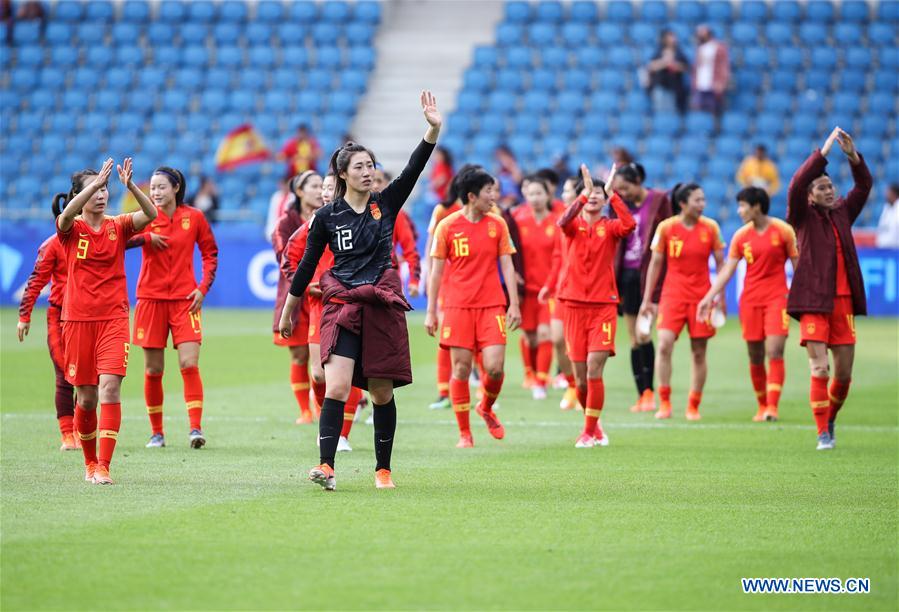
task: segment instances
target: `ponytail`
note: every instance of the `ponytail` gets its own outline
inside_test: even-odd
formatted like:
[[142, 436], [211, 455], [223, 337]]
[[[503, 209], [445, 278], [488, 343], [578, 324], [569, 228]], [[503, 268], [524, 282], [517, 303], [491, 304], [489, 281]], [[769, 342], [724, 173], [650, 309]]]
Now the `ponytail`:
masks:
[[64, 193], [56, 193], [53, 197], [51, 209], [55, 218], [59, 217], [63, 209], [68, 202], [69, 198], [68, 194]]
[[53, 196], [51, 207], [54, 217], [58, 217], [61, 213], [63, 208], [83, 189], [86, 183], [85, 179], [99, 174], [96, 170], [90, 169], [86, 169], [75, 173], [71, 176], [71, 187], [69, 193], [58, 193]]
[[694, 182], [688, 183], [678, 183], [675, 185], [670, 193], [670, 198], [675, 215], [681, 205], [687, 202], [692, 192], [701, 188], [700, 185]]

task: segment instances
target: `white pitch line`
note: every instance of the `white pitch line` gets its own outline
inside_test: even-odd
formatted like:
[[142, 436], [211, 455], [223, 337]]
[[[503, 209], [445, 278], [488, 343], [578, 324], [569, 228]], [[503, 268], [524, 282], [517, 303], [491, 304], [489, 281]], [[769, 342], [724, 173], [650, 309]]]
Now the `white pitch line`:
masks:
[[[788, 423], [764, 424], [736, 423], [620, 422], [611, 421], [603, 424], [612, 430], [621, 429], [629, 429], [742, 430], [763, 431], [767, 429], [809, 430], [815, 427], [810, 424]], [[203, 421], [249, 423], [274, 423], [293, 424], [289, 419], [269, 416], [256, 416], [204, 415]], [[578, 426], [578, 422], [573, 421], [508, 421], [503, 423], [507, 427], [567, 428]], [[899, 426], [877, 426], [850, 424], [839, 425], [841, 430], [845, 430], [876, 433], [899, 433]], [[17, 420], [54, 421], [53, 414], [21, 413], [2, 413], [3, 420]], [[426, 426], [457, 426], [456, 420], [414, 420], [400, 419], [397, 425]], [[123, 420], [134, 421], [146, 421], [146, 415], [123, 415]], [[165, 416], [166, 421], [180, 419], [180, 415]]]

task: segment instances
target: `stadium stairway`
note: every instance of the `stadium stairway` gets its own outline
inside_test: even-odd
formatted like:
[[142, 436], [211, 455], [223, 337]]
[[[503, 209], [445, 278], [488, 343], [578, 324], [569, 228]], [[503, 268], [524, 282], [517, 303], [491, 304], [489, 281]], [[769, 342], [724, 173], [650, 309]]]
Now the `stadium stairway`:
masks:
[[384, 5], [383, 19], [374, 44], [378, 61], [369, 82], [369, 89], [360, 106], [351, 131], [362, 143], [370, 143], [386, 169], [394, 174], [403, 168], [412, 147], [423, 134], [423, 123], [419, 112], [418, 97], [421, 89], [428, 88], [435, 94], [445, 118], [453, 105], [473, 47], [493, 41], [495, 27], [503, 15], [503, 1], [493, 0], [465, 3], [465, 10], [460, 12], [458, 0], [441, 0], [429, 2], [414, 0], [399, 0]]

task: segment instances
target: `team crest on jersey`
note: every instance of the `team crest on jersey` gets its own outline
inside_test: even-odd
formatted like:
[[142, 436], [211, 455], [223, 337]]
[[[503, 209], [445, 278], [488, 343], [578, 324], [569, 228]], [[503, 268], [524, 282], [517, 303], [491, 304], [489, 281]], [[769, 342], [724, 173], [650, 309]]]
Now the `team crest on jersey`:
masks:
[[190, 217], [188, 216], [183, 216], [181, 220], [181, 226], [183, 230], [188, 230], [190, 227]]
[[707, 232], [705, 231], [700, 231], [699, 237], [701, 242], [705, 243], [709, 242], [709, 236]]
[[496, 227], [495, 223], [489, 221], [488, 226], [488, 236], [491, 238], [495, 238], [497, 235]]
[[814, 323], [808, 323], [806, 329], [808, 334], [814, 334], [816, 328]]
[[606, 234], [606, 230], [604, 226], [605, 225], [598, 225], [596, 231], [598, 236], [602, 238], [604, 238]]
[[74, 363], [70, 363], [72, 364], [69, 364], [68, 373], [70, 378], [74, 378], [76, 373], [76, 366]]
[[117, 239], [117, 234], [115, 230], [114, 226], [113, 226], [108, 229], [107, 237], [108, 236], [109, 241], [116, 241]]
[[551, 225], [546, 227], [545, 232], [547, 236], [551, 237], [554, 235], [555, 231], [554, 226]]
[[451, 328], [445, 326], [442, 331], [442, 333], [443, 339], [447, 339], [450, 337], [451, 333]]
[[138, 328], [137, 332], [137, 336], [138, 340], [143, 340], [145, 336], [145, 332], [144, 328]]
[[370, 209], [372, 216], [375, 220], [381, 220], [382, 214], [376, 202], [371, 202]]
[[771, 243], [774, 247], [779, 246], [780, 242], [779, 234], [775, 233], [774, 232], [771, 236]]

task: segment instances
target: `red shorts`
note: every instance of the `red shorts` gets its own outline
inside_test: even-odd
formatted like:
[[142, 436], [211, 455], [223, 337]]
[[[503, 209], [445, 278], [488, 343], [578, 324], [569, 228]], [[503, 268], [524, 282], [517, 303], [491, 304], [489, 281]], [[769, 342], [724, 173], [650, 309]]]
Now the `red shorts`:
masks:
[[63, 332], [65, 373], [66, 381], [75, 386], [99, 385], [99, 375], [106, 374], [125, 376], [127, 368], [130, 346], [129, 338], [128, 319], [113, 319], [98, 321], [69, 321], [63, 323]]
[[47, 310], [47, 341], [52, 360], [54, 364], [60, 371], [64, 371], [64, 359], [65, 355], [63, 337], [61, 315], [61, 308], [50, 304]]
[[308, 338], [309, 332], [309, 314], [308, 299], [303, 299], [300, 305], [296, 323], [293, 328], [291, 336], [286, 339], [281, 336], [279, 332], [273, 332], [273, 341], [275, 345], [288, 347], [307, 346], [309, 342]]
[[659, 312], [657, 322], [657, 329], [664, 329], [674, 332], [677, 338], [686, 323], [690, 337], [696, 339], [709, 338], [715, 335], [715, 328], [708, 322], [700, 322], [696, 320], [696, 315], [698, 303], [682, 302], [673, 302], [662, 300], [659, 304]]
[[308, 310], [308, 332], [307, 336], [309, 344], [320, 344], [320, 325], [323, 307], [323, 303], [320, 297], [307, 296]]
[[464, 348], [474, 352], [482, 350], [485, 346], [506, 345], [506, 338], [505, 307], [501, 306], [480, 308], [446, 308], [443, 313], [443, 318], [439, 341], [441, 348]]
[[550, 321], [550, 316], [549, 305], [545, 303], [541, 304], [538, 300], [536, 294], [526, 293], [520, 305], [521, 317], [521, 323], [520, 327], [523, 331], [532, 332], [536, 331], [539, 325], [549, 325]]
[[586, 362], [588, 353], [597, 352], [607, 352], [615, 356], [615, 337], [617, 326], [617, 304], [610, 303], [584, 307], [567, 304], [564, 310], [564, 323], [566, 347], [569, 358], [573, 361], [580, 362]]
[[136, 346], [152, 349], [162, 349], [166, 348], [169, 332], [171, 332], [174, 348], [185, 342], [194, 342], [201, 343], [202, 339], [201, 312], [193, 313], [189, 311], [191, 300], [155, 300], [139, 299], [134, 311], [133, 341]]
[[551, 320], [564, 321], [564, 313], [566, 309], [564, 303], [560, 300], [556, 298], [550, 298], [547, 303], [549, 310]]
[[801, 333], [800, 344], [804, 347], [808, 341], [822, 342], [828, 345], [854, 345], [856, 341], [856, 335], [854, 317], [851, 296], [837, 296], [834, 301], [834, 307], [832, 313], [806, 313], [800, 315], [800, 329]]
[[775, 300], [767, 304], [746, 305], [741, 302], [739, 310], [739, 316], [743, 332], [743, 339], [750, 342], [764, 341], [767, 336], [788, 336], [790, 318], [786, 310], [787, 301], [785, 297], [783, 299]]

